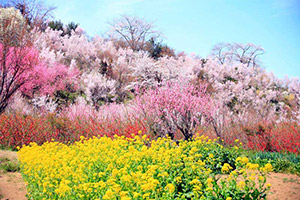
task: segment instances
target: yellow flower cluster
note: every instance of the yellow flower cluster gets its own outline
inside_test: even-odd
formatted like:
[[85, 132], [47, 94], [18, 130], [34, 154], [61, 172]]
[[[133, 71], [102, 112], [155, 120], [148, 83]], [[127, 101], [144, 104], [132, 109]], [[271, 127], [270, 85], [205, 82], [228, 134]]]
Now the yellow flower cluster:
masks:
[[227, 163], [225, 163], [221, 169], [222, 173], [227, 173], [232, 169], [234, 169]]
[[267, 172], [271, 172], [273, 169], [272, 165], [269, 163], [267, 163], [262, 169], [261, 167], [261, 171]]
[[250, 161], [249, 160], [247, 157], [238, 157], [236, 160], [236, 162], [240, 162], [246, 164]]
[[[183, 199], [190, 198], [194, 199], [207, 198], [217, 192], [228, 191], [226, 188], [220, 189], [215, 188], [218, 187], [215, 168], [219, 163], [217, 155], [213, 155], [216, 149], [223, 149], [223, 147], [215, 142], [203, 136], [196, 137], [194, 141], [181, 141], [177, 144], [169, 139], [163, 139], [159, 138], [151, 143], [151, 145], [145, 145], [146, 137], [136, 136], [132, 139], [121, 137], [116, 137], [113, 139], [105, 137], [88, 139], [81, 138], [80, 141], [70, 145], [54, 142], [46, 143], [40, 146], [34, 143], [24, 147], [18, 152], [18, 156], [21, 163], [21, 170], [24, 178], [27, 183], [28, 195], [29, 199], [101, 199], [105, 200], [114, 199], [119, 199], [123, 200], [132, 199]], [[222, 168], [222, 172], [228, 173], [233, 168], [226, 162]], [[243, 186], [243, 183], [235, 184], [237, 188]], [[265, 166], [265, 170], [270, 169], [270, 166]], [[243, 164], [247, 160], [242, 160]]]

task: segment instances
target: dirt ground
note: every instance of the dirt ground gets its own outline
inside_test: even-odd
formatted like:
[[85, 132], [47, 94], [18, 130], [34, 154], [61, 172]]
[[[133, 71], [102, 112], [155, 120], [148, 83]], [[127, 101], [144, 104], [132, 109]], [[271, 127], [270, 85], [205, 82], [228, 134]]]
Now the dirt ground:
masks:
[[270, 192], [267, 197], [271, 200], [300, 200], [300, 176], [288, 174], [276, 173], [270, 173], [270, 174], [267, 179], [267, 183], [271, 183], [271, 188]]
[[[300, 176], [288, 174], [276, 173], [270, 173], [267, 179], [267, 183], [271, 183], [271, 189], [268, 195], [268, 200], [300, 200]], [[26, 187], [24, 182], [22, 179], [21, 173], [17, 172], [7, 172], [9, 173], [0, 172], [0, 200], [26, 200]], [[6, 151], [0, 150], [0, 158], [7, 158], [11, 160], [17, 160], [17, 156], [16, 152]]]
[[[25, 194], [26, 196], [26, 187], [20, 172], [4, 172], [0, 170], [0, 199], [3, 200], [21, 200], [26, 199]], [[16, 153], [17, 152], [0, 150], [0, 158], [7, 158], [12, 162], [18, 162]]]
[[21, 173], [17, 172], [10, 172], [5, 174], [1, 173], [0, 176], [0, 199], [3, 200], [23, 200], [28, 199], [25, 197], [26, 193], [26, 188], [25, 183], [24, 183], [22, 178]]

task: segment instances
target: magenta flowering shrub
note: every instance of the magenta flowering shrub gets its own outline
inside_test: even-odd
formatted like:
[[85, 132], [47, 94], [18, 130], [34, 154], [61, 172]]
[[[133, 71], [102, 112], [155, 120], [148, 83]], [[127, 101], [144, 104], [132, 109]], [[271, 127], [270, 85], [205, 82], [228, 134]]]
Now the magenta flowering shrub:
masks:
[[148, 90], [142, 93], [142, 92], [138, 90], [136, 99], [134, 101], [137, 113], [141, 119], [145, 120], [150, 127], [148, 128], [156, 135], [161, 136], [160, 134], [169, 136], [173, 139], [178, 130], [186, 140], [191, 139], [199, 126], [205, 125], [212, 120], [213, 115], [215, 108], [214, 104], [210, 96], [206, 91], [206, 86], [204, 85], [195, 86], [188, 82], [165, 82], [153, 89]]
[[70, 69], [65, 66], [65, 65], [54, 63], [53, 65], [49, 66], [42, 62], [41, 62], [33, 68], [31, 72], [31, 77], [32, 77], [31, 81], [29, 81], [23, 86], [21, 91], [25, 94], [29, 96], [34, 96], [35, 93], [38, 93], [40, 95], [52, 95], [55, 91], [62, 90], [66, 89], [67, 87], [76, 89], [77, 85], [77, 81], [76, 81], [78, 74], [78, 70], [76, 69]]

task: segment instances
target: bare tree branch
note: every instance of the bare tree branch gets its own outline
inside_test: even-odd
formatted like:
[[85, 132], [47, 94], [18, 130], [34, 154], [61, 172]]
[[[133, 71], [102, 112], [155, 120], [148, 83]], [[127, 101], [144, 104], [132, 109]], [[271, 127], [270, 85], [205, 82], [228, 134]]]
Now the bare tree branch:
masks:
[[125, 44], [134, 50], [137, 51], [144, 49], [145, 47], [146, 42], [150, 40], [152, 38], [157, 38], [161, 35], [160, 34], [157, 30], [154, 30], [154, 25], [139, 18], [125, 15], [123, 15], [123, 16], [108, 23], [111, 27], [109, 34], [110, 37], [114, 39], [123, 40], [127, 43]]
[[26, 20], [27, 24], [32, 28], [37, 27], [42, 29], [45, 24], [46, 20], [53, 17], [52, 13], [55, 8], [56, 7], [47, 6], [44, 2], [43, 0], [10, 0], [9, 5], [19, 10]]
[[260, 47], [253, 44], [240, 44], [236, 43], [232, 44], [228, 43], [220, 43], [215, 46], [212, 51], [211, 55], [217, 58], [221, 65], [222, 64], [226, 63], [239, 62], [245, 64], [249, 67], [253, 67], [258, 66], [257, 59], [257, 57], [264, 54], [264, 49]]

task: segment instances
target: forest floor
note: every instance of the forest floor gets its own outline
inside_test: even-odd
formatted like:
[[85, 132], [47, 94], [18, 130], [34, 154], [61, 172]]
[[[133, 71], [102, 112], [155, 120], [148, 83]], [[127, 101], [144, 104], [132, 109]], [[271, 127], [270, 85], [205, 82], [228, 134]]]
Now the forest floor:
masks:
[[[300, 176], [290, 174], [276, 173], [273, 172], [268, 175], [267, 182], [271, 184], [271, 189], [269, 192], [267, 199], [272, 200], [300, 200]], [[0, 169], [0, 200], [26, 200], [26, 187], [25, 183], [22, 178], [21, 172], [6, 172]], [[0, 150], [0, 161], [5, 159], [13, 163], [17, 163], [18, 161], [16, 152], [10, 151]]]

